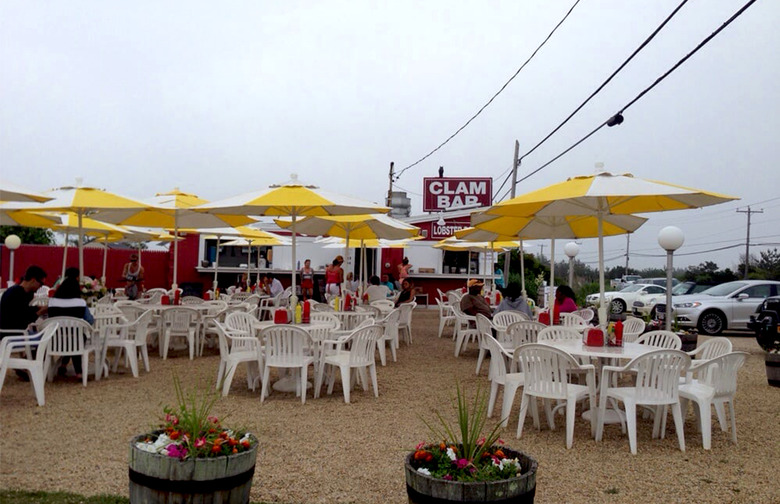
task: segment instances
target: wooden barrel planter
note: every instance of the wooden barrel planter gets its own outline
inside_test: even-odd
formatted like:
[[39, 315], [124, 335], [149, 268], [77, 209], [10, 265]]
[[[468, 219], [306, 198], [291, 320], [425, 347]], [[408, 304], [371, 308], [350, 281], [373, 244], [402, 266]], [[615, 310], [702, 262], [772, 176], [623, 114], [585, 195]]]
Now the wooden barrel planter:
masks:
[[767, 379], [769, 386], [780, 387], [780, 354], [767, 352], [765, 355], [765, 365]]
[[506, 504], [534, 503], [536, 484], [537, 461], [528, 455], [506, 448], [502, 448], [509, 458], [517, 457], [521, 464], [522, 470], [521, 476], [504, 480], [477, 482], [467, 482], [449, 481], [436, 478], [420, 473], [412, 466], [412, 458], [415, 453], [410, 453], [405, 460], [405, 469], [408, 499], [410, 504], [435, 504], [456, 503], [467, 504], [487, 502]]
[[677, 334], [680, 339], [682, 343], [681, 349], [683, 352], [687, 352], [695, 350], [697, 348], [698, 334], [697, 332], [678, 332]]
[[129, 495], [131, 503], [171, 503], [204, 504], [214, 503], [233, 504], [248, 504], [257, 453], [257, 439], [253, 437], [252, 446], [248, 451], [222, 457], [189, 459], [183, 460], [141, 450], [136, 447], [136, 443], [143, 440], [147, 435], [133, 437], [130, 444], [129, 465]]

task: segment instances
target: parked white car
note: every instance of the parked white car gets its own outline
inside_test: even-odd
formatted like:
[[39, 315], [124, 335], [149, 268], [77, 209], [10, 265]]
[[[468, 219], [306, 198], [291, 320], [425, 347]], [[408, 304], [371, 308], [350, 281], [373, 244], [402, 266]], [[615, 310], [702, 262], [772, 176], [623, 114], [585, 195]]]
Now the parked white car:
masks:
[[[660, 294], [647, 294], [639, 296], [633, 304], [633, 313], [638, 316], [643, 317], [649, 316], [652, 320], [656, 318], [655, 307], [657, 303], [665, 303], [666, 299], [666, 293]], [[698, 284], [692, 281], [688, 281], [679, 283], [672, 288], [672, 296], [674, 296], [673, 302], [679, 296], [698, 293], [712, 287], [711, 285]]]
[[677, 297], [673, 300], [674, 312], [678, 325], [684, 327], [697, 328], [701, 334], [710, 335], [716, 335], [727, 329], [747, 329], [750, 315], [754, 315], [758, 307], [767, 297], [777, 295], [780, 291], [780, 282], [765, 280], [742, 280], [721, 284], [696, 294]]
[[[663, 294], [666, 292], [665, 288], [657, 285], [647, 284], [632, 284], [619, 291], [605, 292], [605, 299], [609, 306], [609, 311], [613, 314], [620, 314], [626, 311], [627, 307], [633, 307], [634, 301], [640, 296], [648, 294]], [[595, 306], [599, 304], [599, 293], [587, 295], [586, 300], [587, 304]]]

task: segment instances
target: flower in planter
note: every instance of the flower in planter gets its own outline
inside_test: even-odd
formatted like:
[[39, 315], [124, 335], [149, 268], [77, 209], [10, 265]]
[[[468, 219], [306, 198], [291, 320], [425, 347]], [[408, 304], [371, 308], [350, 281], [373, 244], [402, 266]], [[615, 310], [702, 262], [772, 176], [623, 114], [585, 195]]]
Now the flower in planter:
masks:
[[422, 474], [449, 481], [488, 481], [509, 479], [520, 475], [522, 471], [520, 461], [511, 450], [502, 447], [503, 443], [498, 436], [499, 423], [486, 435], [482, 434], [487, 420], [487, 396], [478, 388], [471, 405], [458, 384], [456, 390], [455, 409], [457, 413], [457, 424], [453, 425], [436, 412], [438, 422], [434, 425], [425, 422], [432, 434], [439, 442], [423, 442], [418, 444], [411, 459], [412, 467]]
[[215, 392], [208, 388], [206, 393], [201, 396], [197, 391], [190, 391], [187, 395], [183, 391], [179, 379], [175, 374], [173, 380], [177, 403], [175, 407], [165, 406], [164, 411], [163, 423], [155, 432], [146, 436], [144, 440], [137, 442], [136, 446], [141, 450], [180, 459], [214, 457], [239, 453], [248, 451], [257, 440], [249, 433], [242, 430], [233, 430], [222, 426], [218, 417], [211, 415], [211, 410], [218, 398]]

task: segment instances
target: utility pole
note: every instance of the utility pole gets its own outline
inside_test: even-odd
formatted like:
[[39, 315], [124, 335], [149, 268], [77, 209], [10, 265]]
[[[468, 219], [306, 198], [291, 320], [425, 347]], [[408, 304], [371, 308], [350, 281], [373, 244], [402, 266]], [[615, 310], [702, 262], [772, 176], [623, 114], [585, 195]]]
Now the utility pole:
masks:
[[392, 190], [394, 174], [394, 162], [390, 162], [389, 181], [389, 187], [388, 189], [386, 205], [389, 206], [391, 201], [392, 195]]
[[543, 255], [544, 244], [540, 244], [540, 255], [539, 257], [541, 263], [544, 256]]
[[[510, 190], [511, 198], [515, 197], [516, 193], [517, 173], [520, 162], [519, 157], [519, 142], [517, 139], [515, 143], [513, 162], [512, 178]], [[511, 256], [511, 251], [504, 252], [504, 287], [508, 286], [509, 268]], [[523, 254], [521, 248], [520, 259], [523, 262]]]
[[747, 213], [747, 226], [746, 247], [745, 258], [744, 279], [748, 279], [749, 263], [749, 247], [750, 235], [751, 215], [754, 213], [763, 213], [763, 209], [761, 210], [752, 210], [749, 205], [746, 210], [736, 210], [737, 213]]
[[628, 274], [629, 272], [629, 259], [630, 239], [630, 233], [626, 233], [627, 241], [626, 249], [625, 266], [625, 270], [624, 274]]

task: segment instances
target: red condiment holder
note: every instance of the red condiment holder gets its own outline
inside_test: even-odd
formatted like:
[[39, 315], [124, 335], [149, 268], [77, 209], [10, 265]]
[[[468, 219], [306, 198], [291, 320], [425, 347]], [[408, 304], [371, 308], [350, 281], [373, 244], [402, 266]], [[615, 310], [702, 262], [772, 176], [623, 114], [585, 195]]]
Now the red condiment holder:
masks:
[[595, 327], [587, 330], [585, 344], [588, 346], [604, 346], [604, 332], [601, 328]]
[[274, 323], [277, 324], [287, 324], [288, 322], [287, 310], [285, 309], [279, 308], [281, 309], [277, 309], [274, 313]]
[[306, 324], [310, 323], [310, 303], [306, 302], [303, 303], [302, 314], [302, 323]]
[[209, 291], [206, 291], [204, 294], [204, 300], [209, 301], [211, 299], [211, 295]]
[[170, 305], [170, 297], [166, 294], [161, 297], [161, 304], [164, 305]]
[[550, 316], [549, 312], [540, 312], [538, 316], [538, 321], [543, 324], [546, 325], [550, 325]]

